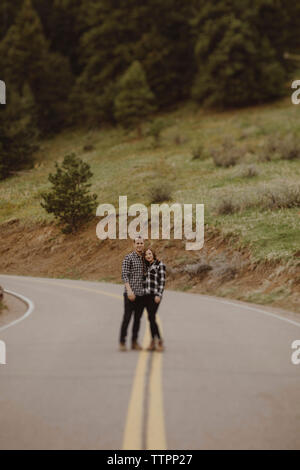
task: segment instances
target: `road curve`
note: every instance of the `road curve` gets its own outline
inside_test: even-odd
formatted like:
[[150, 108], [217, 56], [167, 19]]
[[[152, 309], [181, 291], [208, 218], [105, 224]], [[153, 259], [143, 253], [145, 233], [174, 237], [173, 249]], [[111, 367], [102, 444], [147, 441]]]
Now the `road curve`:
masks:
[[[300, 366], [291, 364], [292, 341], [300, 338], [300, 321], [286, 317], [280, 318], [253, 306], [192, 294], [166, 291], [160, 310], [160, 317], [167, 348], [165, 354], [140, 352], [120, 353], [117, 348], [120, 323], [122, 315], [122, 286], [95, 282], [10, 276], [0, 275], [0, 281], [5, 288], [17, 292], [33, 301], [35, 307], [31, 315], [17, 324], [0, 332], [0, 339], [7, 344], [7, 365], [0, 365], [0, 449], [263, 449], [300, 449]], [[147, 344], [149, 333], [144, 319], [140, 340]]]

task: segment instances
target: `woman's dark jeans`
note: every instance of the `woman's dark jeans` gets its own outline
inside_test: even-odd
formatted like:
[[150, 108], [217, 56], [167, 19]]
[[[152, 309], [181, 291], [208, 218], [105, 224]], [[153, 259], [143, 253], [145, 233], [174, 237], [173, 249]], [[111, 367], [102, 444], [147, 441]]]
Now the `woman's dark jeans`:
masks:
[[155, 302], [155, 295], [151, 294], [148, 294], [144, 296], [145, 304], [145, 306], [147, 310], [150, 324], [151, 333], [153, 340], [156, 336], [159, 340], [161, 338], [159, 328], [156, 321], [156, 315], [160, 302], [159, 304]]

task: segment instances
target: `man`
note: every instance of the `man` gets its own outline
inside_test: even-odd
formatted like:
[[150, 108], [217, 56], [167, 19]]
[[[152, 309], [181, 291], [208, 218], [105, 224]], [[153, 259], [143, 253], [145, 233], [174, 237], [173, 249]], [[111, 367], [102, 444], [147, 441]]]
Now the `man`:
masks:
[[134, 320], [132, 334], [132, 341], [131, 345], [133, 350], [141, 350], [141, 348], [137, 341], [141, 318], [144, 308], [144, 284], [143, 280], [144, 268], [143, 252], [144, 248], [144, 239], [141, 237], [137, 237], [134, 241], [134, 251], [125, 256], [122, 265], [122, 279], [125, 285], [124, 298], [124, 313], [120, 335], [120, 351], [126, 351], [126, 340], [128, 327], [133, 313], [134, 313]]

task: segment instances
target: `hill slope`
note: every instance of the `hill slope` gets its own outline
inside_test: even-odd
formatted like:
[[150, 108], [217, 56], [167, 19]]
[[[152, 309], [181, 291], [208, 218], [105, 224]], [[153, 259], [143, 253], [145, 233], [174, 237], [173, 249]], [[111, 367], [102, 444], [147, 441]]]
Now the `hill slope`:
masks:
[[[290, 100], [284, 100], [273, 105], [251, 108], [233, 112], [217, 113], [197, 110], [188, 104], [176, 111], [159, 117], [167, 124], [158, 147], [150, 137], [137, 138], [135, 133], [130, 134], [120, 129], [101, 129], [69, 131], [41, 144], [34, 167], [0, 183], [0, 229], [1, 251], [0, 270], [5, 273], [29, 274], [118, 280], [119, 276], [119, 264], [130, 243], [113, 241], [100, 242], [95, 235], [96, 220], [77, 235], [68, 237], [60, 235], [51, 218], [40, 206], [40, 195], [49, 185], [47, 178], [56, 160], [61, 161], [67, 153], [75, 152], [90, 164], [94, 174], [92, 190], [99, 195], [99, 203], [111, 203], [117, 207], [119, 195], [127, 195], [129, 204], [139, 202], [147, 205], [151, 203], [151, 189], [168, 185], [170, 189], [170, 202], [205, 204], [206, 238], [205, 249], [198, 253], [186, 253], [181, 242], [159, 242], [158, 248], [165, 247], [164, 257], [171, 268], [171, 287], [191, 289], [299, 310], [300, 306], [300, 222], [297, 189], [300, 179], [300, 160], [283, 158], [289, 152], [287, 135], [291, 133], [300, 138], [300, 125], [297, 119], [298, 108], [290, 104]], [[282, 135], [283, 148], [273, 148], [270, 144]], [[226, 159], [232, 156], [238, 160], [235, 165], [226, 167]], [[214, 269], [205, 270], [201, 265], [208, 265]], [[216, 275], [224, 269], [224, 277]], [[294, 192], [286, 193], [290, 186]], [[189, 265], [200, 264], [199, 268]], [[270, 204], [274, 197], [276, 204]]]

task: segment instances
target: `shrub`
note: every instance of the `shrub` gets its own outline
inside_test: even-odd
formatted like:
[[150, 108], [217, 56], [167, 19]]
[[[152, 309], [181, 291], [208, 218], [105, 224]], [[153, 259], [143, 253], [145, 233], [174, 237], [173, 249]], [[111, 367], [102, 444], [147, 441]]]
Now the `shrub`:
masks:
[[162, 131], [166, 128], [166, 123], [161, 119], [157, 119], [153, 121], [152, 121], [148, 130], [148, 135], [152, 137], [156, 146], [157, 146], [160, 144], [161, 136]]
[[239, 209], [239, 207], [233, 202], [232, 198], [227, 197], [223, 197], [225, 198], [221, 199], [216, 208], [216, 211], [218, 215], [227, 215], [232, 214], [238, 211]]
[[56, 161], [56, 172], [55, 174], [50, 174], [48, 178], [53, 186], [51, 191], [42, 193], [43, 202], [41, 202], [41, 206], [49, 213], [53, 213], [63, 226], [62, 232], [69, 233], [77, 231], [80, 225], [91, 218], [97, 205], [96, 198], [98, 197], [94, 194], [89, 194], [89, 188], [91, 185], [88, 181], [92, 176], [89, 165], [73, 154], [65, 156], [61, 168]]
[[262, 210], [272, 210], [296, 208], [300, 207], [300, 185], [290, 185], [288, 186], [280, 186], [265, 188], [255, 188], [255, 192], [253, 189], [242, 197], [238, 194], [236, 194], [236, 199], [233, 203], [233, 197], [224, 196], [216, 207], [216, 211], [217, 215], [227, 215], [242, 211], [242, 210], [254, 208]]
[[180, 145], [184, 144], [186, 141], [187, 140], [185, 136], [180, 134], [180, 132], [176, 132], [173, 138], [174, 142], [174, 144], [179, 146]]
[[295, 208], [300, 207], [300, 185], [291, 185], [289, 186], [280, 187], [276, 188], [270, 188], [265, 191], [262, 198], [261, 203], [262, 207], [273, 210], [278, 209], [284, 209]]
[[300, 159], [300, 145], [298, 140], [292, 133], [284, 137], [269, 137], [263, 146], [262, 151], [259, 158], [263, 161], [270, 161], [275, 159], [292, 160]]
[[222, 167], [227, 168], [236, 165], [241, 157], [241, 153], [240, 149], [235, 146], [233, 142], [229, 139], [225, 139], [219, 148], [212, 149], [211, 154], [214, 162], [217, 167]]
[[297, 138], [293, 135], [289, 135], [285, 137], [287, 138], [281, 140], [279, 146], [279, 150], [281, 159], [288, 160], [293, 160], [300, 159], [300, 144]]
[[193, 147], [191, 152], [192, 154], [193, 160], [198, 160], [207, 158], [206, 157], [206, 155], [204, 151], [204, 146], [201, 144], [197, 144], [197, 145]]
[[246, 165], [248, 166], [244, 166], [240, 169], [239, 176], [243, 178], [250, 178], [258, 176], [259, 173], [257, 167], [254, 165]]
[[276, 153], [277, 147], [277, 140], [274, 136], [274, 138], [270, 138], [265, 142], [259, 155], [259, 159], [264, 162], [272, 161], [270, 160], [274, 159], [274, 157]]
[[184, 272], [190, 275], [190, 277], [197, 277], [201, 280], [205, 278], [208, 273], [213, 269], [209, 264], [198, 262], [200, 263], [189, 264], [184, 267]]
[[94, 150], [95, 150], [95, 148], [93, 144], [86, 144], [85, 146], [84, 144], [83, 151], [84, 152], [90, 152]]
[[241, 134], [239, 138], [240, 140], [247, 139], [253, 137], [257, 137], [265, 134], [265, 131], [263, 127], [259, 127], [255, 125], [251, 125], [253, 126], [249, 126], [242, 130]]
[[227, 282], [233, 279], [235, 279], [234, 278], [238, 272], [237, 268], [235, 266], [227, 265], [223, 265], [225, 266], [220, 266], [214, 269], [213, 273], [215, 277], [222, 281], [223, 282]]
[[149, 191], [150, 203], [153, 204], [160, 203], [168, 201], [172, 198], [172, 189], [169, 183], [165, 181], [161, 181], [161, 182], [157, 181], [150, 189]]

